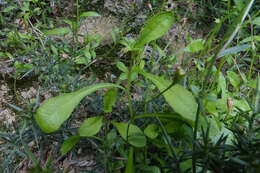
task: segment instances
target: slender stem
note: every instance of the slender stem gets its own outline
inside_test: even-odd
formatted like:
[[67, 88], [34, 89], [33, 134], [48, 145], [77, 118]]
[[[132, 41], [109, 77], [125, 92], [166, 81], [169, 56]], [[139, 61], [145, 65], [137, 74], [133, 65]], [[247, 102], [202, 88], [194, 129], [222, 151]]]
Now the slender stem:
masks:
[[[203, 86], [203, 90], [205, 88], [206, 84], [209, 80], [209, 78], [211, 74], [212, 68], [215, 63], [217, 58], [219, 58], [222, 52], [227, 48], [234, 38], [238, 32], [242, 25], [246, 17], [254, 2], [254, 0], [251, 0], [246, 9], [240, 21], [237, 25], [237, 26], [230, 37], [229, 37], [228, 41], [220, 48], [219, 46], [219, 49], [212, 59], [210, 65], [209, 64], [209, 69], [206, 76], [204, 80]], [[215, 76], [212, 84], [211, 87], [212, 88], [214, 87], [216, 78], [218, 76]]]

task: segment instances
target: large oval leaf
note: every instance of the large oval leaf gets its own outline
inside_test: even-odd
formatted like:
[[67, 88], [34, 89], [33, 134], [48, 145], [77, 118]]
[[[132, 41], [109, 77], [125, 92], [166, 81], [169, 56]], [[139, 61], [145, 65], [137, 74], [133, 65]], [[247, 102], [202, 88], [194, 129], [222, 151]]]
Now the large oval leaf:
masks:
[[[124, 140], [127, 140], [127, 128], [128, 130], [128, 142], [132, 145], [136, 147], [144, 147], [146, 144], [146, 138], [144, 134], [139, 128], [138, 126], [131, 124], [121, 122], [121, 123], [116, 122], [112, 122], [112, 123], [117, 129], [121, 136]], [[128, 128], [129, 125], [129, 130]]]
[[68, 119], [73, 110], [79, 103], [81, 99], [85, 97], [85, 96], [94, 92], [102, 88], [117, 87], [124, 89], [121, 86], [113, 84], [108, 83], [104, 83], [102, 84], [98, 84], [87, 87], [75, 92], [63, 94], [59, 96], [50, 99], [45, 103], [39, 107], [36, 113], [35, 119], [40, 128], [46, 133], [50, 133], [55, 131], [58, 130], [61, 125], [64, 121]]
[[173, 23], [174, 21], [174, 16], [173, 12], [162, 12], [153, 17], [149, 20], [148, 21], [146, 25], [141, 31], [140, 36], [138, 40], [135, 45], [136, 49], [137, 48], [143, 47], [146, 44], [153, 40], [155, 40], [162, 36], [166, 33]]
[[102, 125], [103, 116], [95, 116], [97, 117], [92, 117], [85, 120], [81, 125], [81, 127], [80, 127], [78, 132], [80, 136], [87, 137], [92, 136], [98, 133]]
[[[191, 92], [190, 92], [178, 84], [176, 84], [173, 86], [165, 92], [163, 94], [164, 97], [168, 103], [174, 110], [176, 112], [182, 116], [185, 119], [191, 122], [192, 123], [194, 123], [196, 118], [197, 106], [198, 106]], [[157, 87], [160, 91], [161, 92], [163, 91], [171, 85], [171, 83], [169, 80], [147, 73], [142, 73], [145, 77], [151, 80]]]

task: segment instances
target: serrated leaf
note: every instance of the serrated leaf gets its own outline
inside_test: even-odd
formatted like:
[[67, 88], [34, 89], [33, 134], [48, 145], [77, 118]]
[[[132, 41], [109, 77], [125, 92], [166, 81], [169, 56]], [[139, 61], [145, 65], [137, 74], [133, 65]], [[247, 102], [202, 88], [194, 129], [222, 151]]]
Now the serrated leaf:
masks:
[[97, 12], [89, 11], [87, 12], [83, 12], [80, 16], [80, 18], [85, 17], [99, 17], [100, 16]]
[[79, 134], [79, 136], [86, 137], [93, 136], [98, 133], [100, 129], [102, 126], [102, 124], [103, 116], [95, 116], [97, 117], [92, 117], [85, 120], [81, 125], [78, 132]]
[[117, 94], [118, 95], [116, 90], [113, 88], [110, 89], [105, 93], [103, 101], [104, 103], [104, 112], [107, 113], [112, 112], [112, 107], [116, 102], [117, 98]]
[[107, 83], [102, 83], [100, 84], [92, 85], [84, 88], [75, 92], [63, 94], [59, 96], [49, 99], [46, 103], [42, 104], [37, 110], [35, 118], [37, 123], [42, 130], [46, 133], [50, 133], [55, 131], [59, 129], [63, 122], [67, 120], [74, 109], [85, 96], [94, 92], [102, 88], [106, 88], [117, 87], [123, 89], [121, 86], [113, 84]]
[[162, 12], [152, 17], [147, 23], [141, 31], [139, 38], [134, 47], [137, 48], [143, 47], [144, 45], [149, 43], [150, 41], [155, 40], [164, 35], [170, 28], [174, 21], [174, 17], [173, 12]]
[[[146, 144], [146, 138], [143, 133], [139, 128], [138, 126], [131, 124], [121, 122], [121, 123], [116, 122], [112, 122], [112, 123], [117, 129], [123, 139], [125, 140], [129, 139], [128, 140], [128, 142], [132, 145], [136, 147], [144, 147]], [[128, 130], [128, 138], [127, 137], [127, 128]], [[128, 128], [129, 125], [129, 130]]]
[[[197, 106], [198, 106], [192, 93], [187, 90], [180, 85], [176, 84], [173, 86], [165, 92], [164, 91], [163, 95], [165, 99], [168, 103], [174, 110], [176, 112], [182, 116], [182, 117], [188, 121], [193, 124], [195, 121], [196, 114], [197, 110]], [[156, 85], [158, 89], [162, 92], [172, 84], [169, 80], [147, 73], [142, 73], [145, 77], [149, 79]]]
[[64, 155], [68, 152], [77, 144], [80, 139], [80, 136], [77, 135], [75, 136], [70, 137], [64, 141], [61, 147], [61, 151], [62, 155]]
[[71, 29], [69, 28], [53, 28], [55, 29], [45, 31], [44, 33], [47, 35], [64, 35], [69, 33], [70, 31], [71, 33]]

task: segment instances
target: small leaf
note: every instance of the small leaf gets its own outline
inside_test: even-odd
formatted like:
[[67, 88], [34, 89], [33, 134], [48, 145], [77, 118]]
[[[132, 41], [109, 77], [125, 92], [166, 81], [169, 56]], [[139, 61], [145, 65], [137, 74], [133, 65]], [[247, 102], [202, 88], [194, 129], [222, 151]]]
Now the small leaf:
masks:
[[204, 49], [203, 42], [205, 42], [201, 39], [197, 39], [199, 40], [194, 40], [183, 50], [186, 52], [195, 53]]
[[125, 63], [123, 63], [119, 61], [118, 63], [117, 61], [117, 68], [122, 71], [124, 72], [128, 72], [128, 68], [123, 64]]
[[[198, 106], [192, 93], [187, 90], [180, 85], [179, 84], [175, 84], [169, 89], [165, 92], [164, 91], [163, 95], [165, 99], [168, 103], [174, 110], [176, 112], [179, 114], [188, 121], [193, 124], [195, 121], [196, 114], [197, 110], [197, 106]], [[143, 73], [144, 76], [149, 79], [156, 85], [158, 89], [162, 92], [172, 84], [169, 80], [147, 73]]]
[[85, 12], [80, 15], [80, 18], [85, 17], [99, 17], [100, 16], [97, 12], [89, 11], [90, 12]]
[[235, 72], [231, 71], [227, 71], [227, 75], [231, 84], [232, 84], [235, 89], [240, 89], [238, 88], [240, 84], [240, 82], [241, 82], [239, 77]]
[[70, 31], [71, 33], [71, 29], [69, 28], [54, 28], [54, 29], [43, 32], [47, 35], [64, 35], [69, 33]]
[[61, 151], [62, 155], [64, 155], [72, 149], [74, 145], [75, 146], [77, 144], [80, 139], [80, 136], [77, 135], [75, 136], [70, 137], [64, 141], [61, 147]]
[[[250, 42], [252, 38], [250, 37], [252, 36], [248, 37], [242, 40], [240, 43], [245, 43]], [[254, 41], [256, 41], [260, 42], [260, 36], [254, 35], [253, 38]]]
[[252, 23], [260, 26], [260, 16], [258, 17], [256, 17], [252, 22]]
[[50, 133], [55, 131], [59, 129], [63, 122], [67, 120], [74, 109], [85, 96], [94, 92], [102, 88], [118, 87], [122, 89], [123, 89], [121, 86], [113, 84], [107, 83], [102, 83], [100, 84], [92, 85], [84, 88], [75, 92], [63, 94], [59, 96], [50, 99], [45, 103], [38, 108], [35, 118], [37, 123], [42, 130], [46, 133]]
[[10, 6], [5, 8], [4, 8], [3, 12], [7, 13], [14, 9], [18, 8], [14, 6]]
[[128, 156], [127, 165], [126, 166], [125, 173], [135, 173], [134, 168], [134, 148], [131, 146], [130, 145]]
[[148, 137], [152, 139], [155, 139], [159, 134], [159, 127], [155, 124], [150, 124], [145, 128], [144, 133], [147, 137]]
[[100, 129], [102, 126], [102, 124], [103, 116], [95, 116], [97, 117], [92, 117], [85, 120], [81, 125], [78, 132], [80, 137], [81, 136], [86, 137], [93, 136], [98, 133]]
[[147, 23], [141, 31], [140, 36], [138, 40], [135, 45], [135, 48], [139, 48], [144, 46], [144, 45], [149, 43], [150, 41], [155, 40], [164, 35], [170, 28], [174, 21], [174, 17], [173, 12], [162, 12], [152, 17]]
[[[136, 147], [144, 147], [146, 144], [146, 138], [141, 130], [136, 125], [125, 123], [112, 122], [112, 123], [117, 129], [121, 136], [124, 140], [127, 140], [127, 128], [128, 130], [128, 142], [132, 145]], [[128, 127], [129, 125], [129, 129]]]
[[107, 113], [112, 112], [112, 106], [116, 103], [117, 97], [117, 91], [113, 88], [110, 89], [105, 93], [103, 101], [104, 101], [104, 112]]

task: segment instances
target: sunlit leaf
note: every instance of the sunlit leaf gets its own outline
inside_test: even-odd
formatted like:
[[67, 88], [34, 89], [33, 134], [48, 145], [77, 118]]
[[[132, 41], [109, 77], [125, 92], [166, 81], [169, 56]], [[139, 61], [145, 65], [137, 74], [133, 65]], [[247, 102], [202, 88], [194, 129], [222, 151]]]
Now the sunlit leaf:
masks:
[[199, 40], [194, 40], [189, 44], [188, 45], [184, 50], [186, 52], [194, 53], [200, 51], [204, 49], [203, 42], [203, 40], [201, 39], [197, 39]]
[[58, 130], [62, 123], [67, 120], [74, 109], [85, 96], [94, 92], [102, 88], [118, 87], [123, 89], [121, 86], [113, 84], [107, 83], [100, 83], [102, 84], [98, 84], [86, 87], [82, 89], [75, 92], [63, 94], [59, 96], [50, 99], [45, 103], [38, 108], [35, 118], [37, 123], [42, 130], [46, 133], [50, 133], [55, 131]]
[[[176, 84], [173, 86], [165, 92], [163, 94], [164, 98], [173, 109], [174, 111], [178, 113], [184, 118], [190, 122], [192, 123], [195, 122], [197, 107], [198, 106], [192, 93], [187, 90], [180, 85]], [[144, 76], [149, 79], [156, 85], [158, 89], [162, 92], [172, 84], [169, 80], [147, 73], [143, 73]]]
[[112, 106], [116, 103], [117, 97], [117, 91], [113, 88], [110, 89], [105, 93], [103, 101], [104, 103], [104, 112], [107, 113], [112, 112]]
[[70, 31], [71, 33], [71, 29], [69, 28], [53, 28], [55, 29], [45, 31], [44, 33], [47, 35], [64, 35], [69, 33]]
[[100, 129], [102, 126], [102, 124], [103, 116], [94, 116], [96, 117], [87, 118], [81, 125], [78, 132], [80, 137], [81, 136], [86, 137], [93, 136], [98, 133]]
[[97, 12], [89, 11], [87, 12], [83, 12], [80, 16], [80, 18], [85, 17], [99, 17], [100, 16]]
[[162, 12], [152, 17], [142, 29], [138, 40], [135, 45], [136, 48], [142, 47], [146, 44], [153, 40], [155, 40], [164, 35], [170, 28], [174, 21], [174, 17], [173, 12]]

